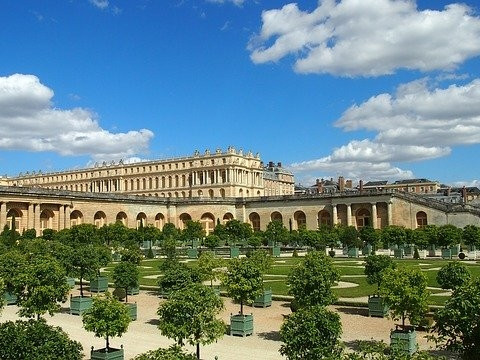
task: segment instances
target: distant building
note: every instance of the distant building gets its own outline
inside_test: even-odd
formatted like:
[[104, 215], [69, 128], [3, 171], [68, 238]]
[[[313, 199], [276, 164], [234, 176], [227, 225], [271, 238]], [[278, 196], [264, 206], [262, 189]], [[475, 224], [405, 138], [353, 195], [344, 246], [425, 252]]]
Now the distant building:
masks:
[[337, 193], [354, 192], [358, 191], [353, 186], [352, 180], [345, 180], [343, 176], [339, 176], [338, 181], [334, 181], [332, 177], [328, 180], [323, 179], [316, 179], [315, 184], [307, 187], [300, 185], [295, 186], [295, 194], [300, 195], [333, 194]]
[[396, 191], [411, 193], [420, 194], [436, 194], [441, 185], [437, 181], [433, 181], [423, 178], [420, 179], [411, 179], [395, 181], [394, 183], [389, 184], [388, 181], [370, 181], [364, 184], [363, 185], [361, 181], [360, 190], [363, 191], [377, 191], [398, 192]]

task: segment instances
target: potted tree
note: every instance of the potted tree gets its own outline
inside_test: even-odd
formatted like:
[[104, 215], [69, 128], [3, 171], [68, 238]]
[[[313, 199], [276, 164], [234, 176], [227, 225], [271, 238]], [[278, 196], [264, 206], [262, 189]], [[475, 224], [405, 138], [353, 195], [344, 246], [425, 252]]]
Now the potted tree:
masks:
[[443, 225], [438, 228], [437, 239], [438, 237], [438, 243], [442, 248], [442, 258], [447, 259], [451, 259], [455, 251], [452, 251], [452, 246], [460, 243], [462, 234], [462, 230], [453, 225], [447, 224], [448, 225]]
[[371, 296], [368, 297], [368, 304], [369, 316], [384, 317], [388, 312], [388, 307], [384, 304], [383, 299], [379, 296], [379, 292], [380, 286], [382, 282], [382, 274], [385, 270], [390, 268], [393, 269], [397, 266], [389, 256], [385, 255], [371, 255], [366, 258], [365, 263], [365, 268], [364, 272], [367, 278], [367, 283], [372, 285], [376, 284], [377, 288], [376, 292]]
[[115, 265], [113, 272], [113, 277], [114, 283], [116, 287], [124, 289], [125, 293], [125, 304], [129, 311], [130, 316], [133, 321], [137, 319], [137, 303], [128, 303], [128, 295], [136, 293], [137, 295], [139, 292], [139, 272], [138, 268], [136, 264], [129, 262], [125, 262], [123, 261]]
[[[259, 269], [262, 275], [262, 285], [263, 283], [263, 274], [269, 270], [272, 267], [273, 261], [272, 257], [265, 251], [261, 250], [257, 250], [253, 252], [249, 258], [250, 263], [255, 266]], [[263, 287], [263, 293], [257, 297], [254, 301], [252, 305], [255, 307], [262, 307], [264, 308], [272, 305], [272, 289], [267, 289]]]
[[269, 223], [264, 233], [265, 238], [268, 240], [268, 245], [271, 246], [271, 252], [272, 256], [276, 257], [280, 256], [280, 248], [279, 244], [285, 242], [289, 238], [289, 233], [287, 229], [280, 220], [274, 220]]
[[367, 256], [368, 256], [375, 252], [377, 244], [378, 244], [379, 240], [379, 236], [377, 230], [370, 226], [365, 226], [360, 229], [359, 234], [359, 238], [360, 240], [364, 245], [362, 249], [362, 255]]
[[4, 288], [3, 299], [7, 305], [12, 305], [17, 303], [17, 297], [15, 294], [15, 280], [18, 275], [21, 274], [27, 263], [26, 259], [24, 255], [17, 251], [10, 251], [0, 255], [0, 278], [3, 279], [4, 284]]
[[219, 270], [223, 264], [223, 260], [217, 257], [211, 252], [202, 252], [197, 262], [196, 267], [202, 281], [210, 282], [210, 286], [217, 295], [220, 295], [220, 289], [218, 286], [214, 287], [213, 282], [217, 280], [221, 274]]
[[180, 289], [191, 283], [196, 283], [200, 282], [200, 275], [195, 271], [185, 265], [181, 263], [176, 260], [173, 260], [165, 264], [169, 264], [162, 268], [164, 275], [158, 279], [159, 293], [160, 297], [168, 298], [171, 293]]
[[84, 312], [82, 320], [84, 328], [88, 331], [93, 332], [96, 337], [103, 337], [106, 342], [105, 348], [95, 350], [91, 348], [91, 360], [124, 360], [124, 351], [123, 347], [119, 348], [110, 348], [110, 338], [122, 336], [127, 330], [131, 319], [126, 307], [112, 296], [109, 292], [106, 292], [104, 297], [94, 297], [92, 307]]
[[477, 248], [480, 244], [480, 227], [473, 225], [467, 225], [463, 228], [462, 235], [462, 239], [464, 243], [468, 246], [470, 251], [476, 251]]
[[[428, 309], [428, 300], [427, 281], [426, 277], [419, 269], [409, 268], [403, 268], [395, 269], [389, 268], [384, 271], [379, 293], [385, 303], [389, 308], [390, 315], [393, 320], [402, 320], [402, 324], [391, 331], [390, 337], [392, 345], [411, 355], [416, 351], [416, 336], [415, 327], [424, 317]], [[410, 326], [405, 325], [408, 318]]]
[[453, 261], [455, 262], [450, 262], [442, 267], [438, 272], [436, 278], [438, 283], [442, 289], [449, 289], [454, 290], [459, 287], [470, 281], [471, 275], [467, 267], [457, 261]]
[[108, 290], [108, 277], [102, 276], [100, 272], [100, 268], [106, 266], [111, 260], [111, 253], [110, 249], [105, 246], [96, 246], [98, 265], [99, 265], [96, 272], [96, 277], [92, 278], [89, 285], [90, 291], [98, 293], [100, 292], [104, 292]]
[[262, 293], [263, 283], [261, 272], [256, 266], [252, 266], [248, 259], [245, 258], [241, 259], [233, 259], [228, 265], [228, 271], [224, 279], [224, 286], [226, 287], [228, 295], [235, 301], [240, 302], [240, 310], [239, 314], [231, 315], [230, 320], [230, 335], [236, 335], [245, 336], [253, 334], [253, 314], [245, 315], [243, 312], [243, 305], [246, 303], [251, 303]]
[[343, 245], [347, 252], [348, 257], [352, 257], [354, 258], [358, 257], [359, 253], [359, 247], [361, 246], [361, 242], [359, 239], [359, 234], [357, 230], [354, 226], [348, 226], [339, 228], [339, 239]]
[[394, 253], [394, 257], [398, 259], [402, 259], [405, 255], [404, 250], [404, 246], [406, 242], [407, 238], [405, 228], [401, 227], [402, 226], [389, 225], [382, 230], [382, 239], [384, 243], [391, 244], [395, 244]]
[[418, 257], [421, 259], [425, 259], [427, 255], [427, 250], [425, 249], [429, 246], [428, 236], [427, 232], [422, 228], [418, 228], [413, 230], [411, 234], [413, 243], [418, 251]]

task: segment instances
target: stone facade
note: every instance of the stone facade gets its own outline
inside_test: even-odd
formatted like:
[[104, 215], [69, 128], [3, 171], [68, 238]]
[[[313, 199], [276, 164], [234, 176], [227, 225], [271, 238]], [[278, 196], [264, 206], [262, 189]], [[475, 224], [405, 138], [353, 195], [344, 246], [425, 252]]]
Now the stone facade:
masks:
[[456, 206], [439, 203], [419, 196], [400, 193], [369, 193], [304, 196], [280, 196], [239, 198], [169, 198], [137, 196], [120, 194], [88, 193], [30, 188], [0, 186], [0, 229], [6, 225], [10, 226], [15, 217], [16, 227], [21, 233], [24, 229], [35, 228], [39, 236], [45, 228], [59, 230], [84, 223], [100, 226], [118, 221], [133, 229], [141, 223], [161, 228], [167, 221], [182, 229], [186, 220], [197, 220], [202, 223], [207, 233], [211, 232], [217, 222], [225, 222], [234, 218], [251, 224], [255, 230], [264, 230], [270, 221], [277, 219], [282, 221], [286, 227], [295, 230], [304, 225], [308, 229], [316, 229], [322, 224], [332, 226], [336, 224], [352, 225], [358, 228], [369, 225], [375, 228], [382, 228], [388, 225], [397, 225], [414, 228], [432, 224], [440, 225], [451, 224], [462, 227], [468, 224], [480, 225], [480, 209], [469, 205]]
[[273, 169], [264, 166], [258, 154], [254, 155], [250, 152], [244, 154], [242, 150], [236, 150], [231, 147], [224, 152], [219, 149], [212, 153], [207, 149], [203, 155], [197, 151], [190, 157], [151, 161], [126, 164], [122, 162], [97, 164], [91, 168], [49, 173], [36, 172], [21, 174], [17, 177], [5, 179], [3, 185], [73, 191], [77, 192], [98, 193], [130, 194], [166, 198], [210, 198], [251, 197], [269, 195], [288, 195], [294, 193], [294, 178], [292, 174], [280, 166]]

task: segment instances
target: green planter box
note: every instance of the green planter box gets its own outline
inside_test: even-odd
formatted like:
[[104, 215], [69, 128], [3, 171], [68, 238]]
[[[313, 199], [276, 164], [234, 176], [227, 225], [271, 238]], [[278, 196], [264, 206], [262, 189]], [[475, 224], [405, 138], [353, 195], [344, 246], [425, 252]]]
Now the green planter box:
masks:
[[187, 257], [190, 259], [197, 259], [198, 257], [198, 249], [196, 248], [188, 248], [187, 251]]
[[192, 248], [197, 248], [199, 245], [199, 240], [197, 239], [195, 239], [190, 242], [192, 246]]
[[143, 241], [142, 242], [142, 248], [147, 249], [151, 248], [152, 244], [151, 240], [145, 240]]
[[372, 251], [372, 246], [369, 244], [368, 244], [362, 248], [362, 255], [366, 256], [371, 255]]
[[388, 306], [383, 303], [383, 299], [381, 297], [377, 296], [369, 296], [368, 299], [368, 306], [369, 316], [374, 317], [379, 317], [383, 318], [384, 317], [388, 314], [388, 310], [389, 310]]
[[435, 257], [436, 255], [436, 249], [435, 245], [429, 245], [428, 248], [428, 256], [431, 257]]
[[278, 246], [273, 246], [271, 249], [271, 253], [273, 257], [280, 257], [280, 247]]
[[357, 258], [359, 255], [359, 249], [355, 247], [351, 248], [348, 248], [347, 254], [349, 258]]
[[270, 289], [265, 289], [263, 292], [263, 294], [256, 298], [252, 305], [255, 307], [264, 307], [262, 308], [268, 307], [272, 305], [272, 290]]
[[451, 259], [452, 257], [452, 249], [442, 249], [442, 258], [445, 259]]
[[400, 248], [401, 249], [395, 249], [394, 252], [394, 257], [397, 259], [403, 259], [404, 257], [404, 249]]
[[231, 315], [230, 320], [230, 336], [236, 335], [244, 337], [253, 334], [253, 315], [242, 315], [239, 314], [235, 315]]
[[132, 321], [137, 320], [137, 303], [128, 303], [124, 304], [126, 305], [131, 319]]
[[82, 315], [82, 313], [89, 309], [92, 305], [92, 298], [90, 297], [72, 296], [70, 299], [70, 314], [77, 315]]
[[75, 278], [67, 277], [66, 280], [67, 284], [71, 287], [69, 288], [74, 288], [75, 286]]
[[460, 246], [461, 248], [460, 244], [459, 244], [452, 246], [450, 250], [451, 250], [451, 253], [452, 257], [457, 257], [459, 255], [460, 251]]
[[100, 276], [96, 278], [91, 280], [90, 279], [89, 289], [90, 287], [90, 292], [97, 292], [95, 293], [106, 292], [108, 289], [108, 278], [103, 276]]
[[405, 256], [413, 256], [414, 252], [414, 247], [410, 245], [408, 245], [404, 247], [405, 252]]
[[240, 253], [239, 248], [237, 247], [232, 247], [234, 246], [230, 247], [230, 258], [238, 258]]
[[417, 348], [416, 334], [415, 330], [409, 329], [411, 330], [404, 330], [396, 329], [391, 331], [390, 338], [390, 346], [395, 346], [401, 351], [410, 355], [416, 352]]
[[130, 295], [138, 295], [139, 293], [139, 286], [136, 287], [128, 288], [127, 294]]
[[91, 350], [91, 355], [90, 359], [93, 360], [124, 360], [124, 351], [123, 346], [119, 349], [114, 348], [110, 348], [109, 347], [108, 352], [106, 348], [95, 350], [94, 351], [93, 346]]
[[5, 292], [3, 295], [4, 303], [5, 301], [6, 305], [13, 305], [17, 303], [17, 296], [14, 294], [10, 292]]

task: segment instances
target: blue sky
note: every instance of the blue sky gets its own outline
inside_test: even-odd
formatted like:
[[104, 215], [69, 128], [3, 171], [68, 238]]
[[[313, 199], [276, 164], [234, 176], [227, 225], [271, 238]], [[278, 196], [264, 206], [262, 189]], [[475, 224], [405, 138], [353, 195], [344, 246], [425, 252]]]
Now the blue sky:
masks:
[[259, 152], [264, 161], [280, 161], [294, 172], [299, 183], [308, 184], [318, 178], [343, 176], [356, 180], [400, 179], [423, 176], [443, 183], [480, 185], [478, 158], [480, 151], [480, 10], [476, 2], [365, 0], [320, 1], [204, 0], [115, 0], [25, 1], [3, 0], [0, 4], [0, 173], [13, 176], [26, 171], [48, 171], [82, 167], [104, 160], [168, 158], [193, 154], [194, 150], [234, 147]]

